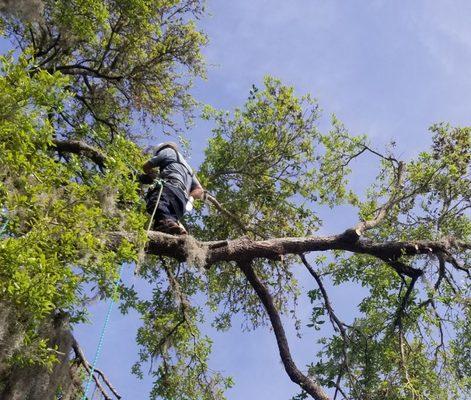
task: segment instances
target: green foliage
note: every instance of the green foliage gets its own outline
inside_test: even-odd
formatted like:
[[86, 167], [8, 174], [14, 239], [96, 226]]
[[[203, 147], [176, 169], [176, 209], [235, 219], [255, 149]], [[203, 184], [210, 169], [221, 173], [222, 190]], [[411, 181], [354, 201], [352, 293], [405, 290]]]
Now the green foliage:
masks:
[[[126, 313], [130, 306], [142, 314], [143, 324], [138, 330], [137, 342], [140, 347], [139, 359], [133, 367], [133, 371], [138, 377], [143, 377], [142, 367], [150, 362], [152, 375], [155, 383], [149, 398], [154, 399], [162, 398], [187, 400], [192, 399], [223, 399], [225, 390], [233, 385], [232, 378], [225, 378], [219, 373], [211, 370], [208, 363], [212, 342], [210, 338], [201, 334], [198, 325], [204, 322], [203, 308], [191, 305], [190, 298], [202, 289], [203, 277], [193, 271], [184, 271], [177, 263], [160, 262], [150, 257], [140, 272], [153, 287], [152, 298], [147, 300], [141, 299], [132, 288], [123, 288], [123, 297], [125, 301], [122, 306], [122, 311]], [[152, 367], [157, 362], [158, 366]]]
[[[70, 313], [72, 319], [82, 315], [85, 299], [81, 288], [88, 282], [96, 282], [102, 291], [107, 291], [116, 278], [119, 264], [135, 259], [136, 250], [124, 241], [119, 250], [111, 250], [108, 245], [107, 232], [119, 230], [141, 231], [144, 222], [136, 185], [129, 177], [132, 170], [129, 161], [140, 159], [138, 148], [127, 141], [117, 138], [108, 150], [114, 167], [99, 175], [87, 162], [74, 156], [66, 162], [57, 157], [52, 143], [54, 130], [48, 119], [49, 112], [63, 108], [71, 95], [64, 89], [69, 79], [58, 73], [52, 75], [44, 70], [32, 75], [27, 72], [31, 66], [23, 56], [17, 61], [4, 56], [1, 60], [3, 73], [0, 79], [0, 101], [3, 105], [0, 123], [0, 157], [4, 163], [0, 173], [0, 202], [3, 208], [2, 220], [9, 222], [0, 243], [0, 300], [21, 311], [21, 319], [27, 322], [29, 334], [25, 340], [26, 347], [33, 340], [40, 325], [53, 311], [62, 310]], [[42, 345], [37, 349], [42, 352]]]
[[[253, 238], [261, 238], [309, 235], [318, 230], [322, 222], [314, 210], [318, 204], [331, 206], [357, 200], [347, 188], [348, 162], [361, 150], [365, 141], [365, 137], [351, 137], [336, 119], [332, 118], [332, 129], [324, 135], [317, 129], [317, 122], [320, 116], [318, 104], [308, 95], [298, 98], [292, 88], [271, 77], [266, 77], [262, 89], [253, 86], [245, 105], [232, 114], [207, 107], [203, 117], [214, 121], [213, 135], [206, 150], [206, 156], [198, 175], [203, 184], [235, 217], [236, 221], [218, 213], [208, 213], [203, 209], [197, 217], [193, 229], [199, 238], [209, 240], [238, 237], [244, 235]], [[265, 313], [259, 301], [247, 285], [245, 278], [238, 269], [225, 263], [214, 267], [207, 273], [209, 304], [211, 309], [220, 311], [214, 323], [218, 328], [225, 329], [230, 326], [231, 315], [241, 312], [247, 317], [248, 327], [255, 327], [265, 322]], [[287, 256], [282, 263], [260, 260], [256, 262], [258, 274], [263, 278], [276, 294], [276, 303], [285, 311], [295, 308], [299, 291], [292, 269], [296, 259]]]
[[[406, 293], [411, 281], [399, 276], [390, 266], [370, 256], [344, 254], [337, 251], [334, 262], [325, 262], [323, 272], [336, 286], [356, 281], [367, 293], [359, 305], [360, 314], [348, 328], [348, 336], [337, 335], [320, 340], [326, 346], [318, 355], [320, 361], [312, 366], [312, 372], [322, 377], [322, 384], [332, 387], [339, 375], [354, 398], [369, 399], [460, 399], [469, 395], [469, 372], [461, 356], [470, 337], [464, 326], [469, 326], [469, 286], [458, 283], [465, 278], [462, 268], [448, 268], [443, 259], [453, 258], [453, 266], [470, 265], [467, 252], [452, 254], [429, 257], [404, 258], [402, 262], [424, 271], [421, 287], [417, 283], [406, 298]], [[406, 164], [404, 180], [400, 187], [391, 188], [396, 172], [394, 161], [383, 159], [380, 174], [368, 191], [366, 199], [359, 204], [360, 215], [367, 219], [373, 217], [379, 205], [395, 190], [397, 197], [396, 203], [379, 225], [365, 234], [373, 240], [432, 240], [445, 237], [453, 237], [464, 241], [469, 240], [471, 229], [469, 218], [466, 214], [469, 208], [470, 184], [468, 170], [469, 166], [470, 128], [453, 128], [444, 124], [432, 126], [433, 144], [431, 152], [424, 152]], [[455, 339], [447, 338], [447, 332], [453, 332], [451, 338], [457, 335]]]
[[[232, 117], [226, 113], [207, 108], [204, 115], [208, 119], [215, 119], [216, 127], [206, 152], [205, 161], [201, 167], [200, 174], [203, 184], [234, 214], [240, 217], [242, 224], [249, 226], [257, 226], [257, 234], [264, 236], [297, 235], [315, 230], [318, 224], [315, 216], [308, 206], [309, 202], [313, 200], [314, 185], [309, 176], [312, 172], [311, 164], [315, 159], [314, 144], [319, 138], [315, 123], [317, 116], [317, 105], [308, 95], [299, 101], [294, 95], [294, 90], [271, 78], [266, 78], [264, 91], [254, 87], [243, 110], [236, 110]], [[203, 216], [203, 223], [211, 229], [205, 229], [205, 235], [212, 236], [211, 226], [223, 237], [233, 237], [244, 233], [238, 228], [226, 223], [223, 216], [217, 215]]]
[[[304, 236], [317, 229], [323, 221], [312, 210], [315, 203], [332, 207], [346, 203], [357, 209], [361, 220], [373, 219], [380, 206], [393, 197], [394, 202], [379, 225], [365, 233], [366, 238], [378, 241], [439, 239], [447, 236], [469, 240], [470, 222], [466, 214], [471, 196], [468, 170], [469, 164], [470, 130], [441, 124], [432, 127], [433, 143], [431, 152], [424, 152], [403, 166], [403, 179], [398, 183], [399, 164], [390, 152], [384, 155], [373, 149], [363, 136], [351, 136], [336, 118], [332, 117], [332, 128], [324, 135], [314, 125], [319, 117], [318, 106], [308, 96], [298, 100], [291, 88], [272, 78], [266, 78], [264, 89], [252, 88], [245, 106], [231, 114], [207, 108], [205, 117], [214, 120], [215, 127], [199, 174], [205, 185], [242, 224], [221, 215], [201, 213], [197, 222], [204, 228], [196, 233], [207, 240], [245, 235], [252, 237]], [[469, 384], [466, 364], [449, 362], [456, 356], [456, 349], [467, 341], [463, 336], [452, 347], [442, 338], [444, 327], [463, 332], [463, 305], [467, 303], [466, 288], [452, 282], [461, 279], [459, 269], [444, 272], [427, 256], [402, 261], [425, 271], [423, 286], [406, 290], [412, 282], [400, 276], [387, 263], [370, 256], [333, 252], [334, 259], [318, 258], [319, 271], [335, 285], [358, 284], [366, 294], [358, 307], [359, 316], [346, 329], [346, 336], [337, 333], [319, 340], [324, 346], [319, 355], [320, 361], [312, 365], [312, 372], [329, 388], [338, 380], [351, 396], [359, 399], [460, 398]], [[259, 301], [252, 297], [240, 272], [229, 265], [214, 266], [207, 276], [209, 304], [213, 310], [221, 310], [214, 325], [222, 330], [230, 326], [231, 315], [242, 312], [254, 327], [264, 320]], [[287, 311], [289, 300], [295, 305], [299, 294], [292, 272], [294, 259], [288, 258], [281, 263], [257, 261], [257, 272], [271, 289], [281, 311]], [[352, 190], [347, 179], [355, 158], [366, 155], [379, 159], [379, 173], [363, 197]], [[313, 307], [308, 327], [325, 334], [325, 322], [329, 320], [320, 291], [314, 288], [308, 293]], [[452, 254], [457, 265], [469, 265], [469, 254]], [[423, 340], [424, 331], [430, 340]]]
[[5, 26], [6, 34], [20, 43], [22, 49], [31, 49], [36, 68], [45, 69], [50, 72], [59, 71], [70, 76], [69, 89], [76, 94], [71, 103], [62, 113], [54, 115], [57, 124], [64, 128], [71, 124], [75, 127], [91, 122], [110, 131], [112, 135], [120, 131], [132, 135], [133, 118], [140, 117], [141, 122], [150, 121], [174, 128], [173, 116], [178, 112], [190, 115], [194, 102], [188, 92], [193, 76], [204, 76], [205, 71], [200, 49], [206, 42], [206, 37], [196, 26], [194, 22], [203, 12], [202, 2], [193, 0], [167, 1], [153, 0], [45, 0], [43, 12], [33, 21], [22, 17], [21, 12], [0, 17], [0, 24]]
[[236, 109], [233, 115], [207, 107], [203, 116], [207, 119], [214, 120], [215, 126], [199, 175], [205, 187], [219, 199], [227, 209], [239, 218], [242, 224], [248, 227], [245, 232], [232, 221], [228, 224], [223, 215], [202, 215], [202, 221], [205, 226], [204, 236], [214, 238], [215, 234], [225, 237], [233, 237], [244, 233], [261, 237], [294, 236], [310, 234], [318, 229], [321, 222], [313, 210], [315, 202], [331, 206], [356, 201], [356, 197], [347, 188], [349, 169], [348, 163], [363, 150], [366, 140], [364, 136], [352, 137], [336, 118], [332, 117], [332, 129], [325, 135], [318, 130], [319, 106], [309, 95], [297, 98], [292, 87], [284, 86], [277, 78], [265, 77], [265, 87], [261, 90], [254, 86], [243, 109]]
[[[72, 323], [85, 320], [87, 302], [91, 296], [111, 297], [121, 263], [137, 260], [138, 250], [142, 250], [145, 236], [143, 227], [147, 218], [134, 177], [144, 162], [141, 149], [136, 144], [134, 118], [146, 126], [149, 121], [174, 130], [173, 115], [190, 117], [194, 101], [188, 93], [193, 77], [204, 76], [204, 65], [200, 50], [207, 40], [193, 21], [203, 13], [202, 2], [190, 0], [175, 1], [145, 0], [45, 0], [33, 15], [12, 6], [1, 18], [2, 32], [20, 46], [21, 52], [17, 62], [10, 58], [2, 59], [3, 73], [0, 79], [1, 120], [0, 125], [0, 157], [5, 164], [0, 173], [1, 222], [8, 221], [8, 227], [0, 243], [0, 300], [14, 307], [23, 323], [24, 341], [11, 360], [15, 364], [44, 363], [49, 365], [55, 352], [41, 340], [40, 329], [53, 312], [60, 310], [68, 314]], [[180, 359], [170, 368], [174, 374], [156, 373], [156, 386], [152, 394], [175, 398], [175, 393], [181, 393], [181, 398], [195, 398], [209, 389], [197, 380], [208, 371], [206, 362], [211, 342], [197, 332], [198, 313], [189, 313], [191, 324], [180, 329], [173, 344]], [[87, 158], [68, 153], [58, 153], [52, 144], [54, 139], [79, 140], [100, 150], [106, 157], [106, 166], [98, 167]], [[211, 390], [203, 398], [221, 398], [221, 387], [231, 384], [218, 375], [211, 378]], [[110, 246], [110, 232], [130, 232], [136, 240], [132, 243], [123, 240], [118, 248]], [[200, 361], [184, 380], [183, 367], [196, 356]], [[178, 317], [175, 308], [162, 309], [162, 318], [169, 321]], [[165, 334], [166, 325], [146, 318], [144, 328], [156, 325]], [[153, 342], [143, 340], [143, 349], [152, 348]], [[148, 315], [136, 302], [136, 308]]]

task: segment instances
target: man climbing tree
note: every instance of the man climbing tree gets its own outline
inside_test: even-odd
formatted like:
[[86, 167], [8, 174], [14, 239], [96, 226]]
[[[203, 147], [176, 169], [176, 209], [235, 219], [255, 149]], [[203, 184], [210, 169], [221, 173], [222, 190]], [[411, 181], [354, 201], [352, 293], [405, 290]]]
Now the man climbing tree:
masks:
[[[147, 210], [153, 220], [154, 230], [177, 235], [187, 234], [186, 230], [179, 222], [185, 212], [191, 210], [194, 199], [203, 199], [204, 192], [194, 172], [180, 153], [176, 144], [172, 142], [164, 143], [158, 145], [153, 158], [146, 162], [143, 167], [144, 171], [150, 178], [156, 182], [148, 192], [146, 196], [147, 206]], [[155, 167], [159, 169], [158, 174], [155, 170]]]
[[[236, 316], [248, 330], [270, 325], [287, 375], [301, 389], [297, 399], [459, 400], [470, 396], [470, 343], [469, 272], [471, 186], [469, 176], [471, 128], [436, 124], [431, 127], [431, 147], [407, 159], [400, 159], [391, 149], [379, 150], [364, 136], [351, 135], [335, 117], [327, 130], [318, 130], [319, 106], [310, 96], [297, 97], [294, 89], [269, 76], [260, 87], [253, 87], [245, 104], [230, 113], [207, 108], [204, 115], [214, 127], [198, 176], [203, 186], [215, 195], [224, 212], [201, 208], [188, 223], [192, 235], [169, 235], [144, 229], [149, 218], [135, 175], [145, 162], [141, 144], [132, 129], [135, 116], [174, 131], [173, 114], [190, 115], [194, 102], [187, 92], [193, 77], [205, 74], [200, 50], [207, 38], [194, 26], [203, 11], [200, 1], [114, 0], [35, 0], [27, 15], [11, 2], [2, 2], [2, 30], [18, 47], [16, 57], [1, 57], [0, 88], [0, 399], [80, 399], [83, 395], [83, 378], [91, 368], [70, 327], [85, 321], [88, 305], [95, 299], [112, 297], [121, 266], [138, 261], [140, 248], [147, 249], [139, 275], [152, 290], [146, 297], [124, 282], [118, 286], [121, 312], [136, 311], [142, 324], [137, 331], [138, 359], [131, 372], [142, 378], [148, 370], [152, 380], [151, 399], [184, 400], [221, 400], [234, 381], [212, 368], [210, 358], [212, 342], [199, 328], [208, 322], [221, 331], [229, 329]], [[308, 365], [301, 365], [292, 354], [285, 327], [291, 322], [298, 333], [320, 342]], [[361, 298], [344, 317], [336, 310], [331, 287], [354, 288]], [[94, 374], [98, 389], [107, 399], [119, 396], [102, 371]], [[303, 321], [297, 315], [297, 302], [302, 295], [308, 298], [312, 313]], [[369, 183], [356, 162], [362, 158], [377, 168]], [[184, 193], [193, 189], [187, 174], [176, 183]], [[302, 267], [310, 279], [303, 288], [296, 277]], [[347, 210], [351, 218], [339, 220], [339, 210]], [[161, 165], [158, 155], [145, 169]], [[365, 188], [353, 187], [350, 182], [361, 179]], [[172, 149], [166, 149], [169, 157], [178, 157]]]

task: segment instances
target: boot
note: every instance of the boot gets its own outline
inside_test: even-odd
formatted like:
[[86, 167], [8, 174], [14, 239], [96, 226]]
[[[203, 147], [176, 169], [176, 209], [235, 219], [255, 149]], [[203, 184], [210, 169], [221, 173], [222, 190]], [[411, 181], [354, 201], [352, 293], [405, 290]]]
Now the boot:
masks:
[[171, 219], [164, 219], [166, 220], [157, 221], [154, 225], [154, 230], [173, 235], [183, 235], [187, 234], [187, 232], [183, 226], [177, 221], [175, 221]]

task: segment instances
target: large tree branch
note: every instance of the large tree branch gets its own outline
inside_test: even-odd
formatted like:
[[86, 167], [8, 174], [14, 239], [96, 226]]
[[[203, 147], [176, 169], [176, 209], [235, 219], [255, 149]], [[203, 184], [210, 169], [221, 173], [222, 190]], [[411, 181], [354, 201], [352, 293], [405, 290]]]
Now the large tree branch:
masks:
[[104, 167], [106, 159], [105, 155], [99, 150], [91, 146], [84, 142], [76, 140], [64, 140], [54, 139], [53, 142], [54, 146], [59, 152], [63, 152], [72, 153], [83, 156], [90, 159], [99, 166]]
[[[466, 250], [471, 248], [471, 244], [450, 238], [433, 241], [392, 241], [377, 243], [370, 240], [358, 240], [356, 235], [352, 234], [352, 230], [347, 230], [343, 234], [321, 237], [287, 238], [279, 238], [257, 241], [246, 238], [208, 242], [197, 241], [192, 236], [174, 236], [158, 232], [148, 232], [148, 238], [147, 253], [172, 257], [180, 261], [185, 261], [196, 258], [192, 252], [198, 253], [206, 268], [210, 268], [214, 264], [220, 262], [236, 262], [257, 294], [266, 310], [275, 334], [281, 358], [286, 371], [292, 381], [296, 383], [314, 398], [323, 400], [328, 398], [319, 385], [311, 378], [303, 374], [297, 367], [292, 359], [285, 333], [280, 317], [268, 288], [258, 277], [252, 267], [252, 260], [258, 258], [277, 260], [288, 254], [301, 254], [313, 251], [343, 250], [361, 254], [368, 254], [386, 262], [400, 274], [409, 276], [413, 283], [423, 274], [422, 270], [411, 267], [401, 261], [401, 257], [447, 253], [454, 249]], [[115, 246], [121, 239], [133, 240], [133, 234], [119, 232], [109, 234]], [[325, 292], [323, 293], [331, 311], [330, 315], [338, 324], [340, 330], [343, 324], [340, 320], [332, 317], [333, 312]], [[405, 296], [404, 308], [413, 287], [412, 283]]]
[[329, 398], [320, 386], [311, 378], [303, 374], [296, 366], [292, 358], [284, 329], [277, 309], [267, 287], [258, 277], [252, 267], [251, 262], [240, 262], [239, 266], [249, 282], [254, 289], [264, 306], [271, 322], [276, 338], [281, 359], [287, 373], [291, 380], [300, 386], [304, 390], [317, 400], [328, 400]]
[[[471, 244], [451, 238], [445, 238], [434, 241], [392, 241], [377, 243], [370, 240], [360, 240], [361, 235], [366, 229], [370, 229], [379, 224], [396, 201], [396, 197], [394, 193], [389, 200], [382, 206], [373, 220], [363, 222], [352, 228], [338, 235], [319, 237], [289, 238], [276, 238], [256, 241], [245, 238], [210, 242], [204, 242], [194, 241], [194, 244], [206, 253], [205, 263], [207, 267], [222, 261], [234, 261], [238, 262], [258, 258], [277, 260], [288, 254], [301, 254], [314, 251], [343, 250], [361, 254], [369, 254], [386, 262], [399, 273], [409, 276], [413, 278], [421, 275], [423, 271], [411, 267], [399, 261], [402, 256], [410, 256], [432, 254], [450, 254], [450, 250], [454, 249], [467, 250], [471, 249]], [[185, 237], [177, 237], [157, 232], [150, 232], [148, 250], [150, 254], [169, 256], [184, 262], [188, 257]], [[74, 153], [88, 158], [103, 168], [107, 158], [101, 151], [81, 141], [55, 139], [53, 143], [57, 151]], [[397, 193], [403, 178], [403, 165], [399, 162], [395, 188]], [[208, 201], [223, 213], [228, 213], [212, 196], [207, 196]], [[122, 232], [116, 232], [111, 234], [115, 238], [125, 238], [132, 240], [132, 235]], [[145, 183], [141, 175], [138, 180]], [[236, 217], [229, 213], [231, 218]]]
[[[206, 269], [219, 262], [242, 262], [260, 258], [272, 260], [280, 260], [284, 255], [293, 254], [301, 254], [316, 251], [343, 250], [358, 254], [367, 254], [378, 258], [386, 262], [399, 273], [413, 278], [422, 275], [422, 271], [407, 265], [399, 261], [400, 257], [444, 253], [454, 249], [471, 249], [471, 243], [464, 242], [449, 238], [433, 241], [392, 241], [376, 243], [369, 240], [352, 240], [351, 231], [347, 230], [343, 234], [322, 237], [284, 238], [277, 238], [257, 241], [244, 238], [239, 239], [208, 242], [197, 241], [193, 237], [179, 236], [174, 236], [158, 232], [149, 232], [148, 239], [147, 253], [172, 257], [180, 261], [185, 261], [192, 256], [191, 249], [198, 250], [199, 254], [204, 254], [204, 264]], [[110, 236], [111, 244], [114, 245], [122, 239], [133, 241], [133, 234], [122, 232], [112, 232]]]
[[[76, 140], [64, 140], [54, 139], [53, 142], [54, 148], [58, 151], [64, 153], [71, 153], [76, 154], [89, 159], [96, 164], [101, 168], [105, 167], [106, 157], [100, 150], [82, 141]], [[153, 180], [148, 175], [144, 174], [140, 174], [135, 178], [142, 184], [152, 184]]]

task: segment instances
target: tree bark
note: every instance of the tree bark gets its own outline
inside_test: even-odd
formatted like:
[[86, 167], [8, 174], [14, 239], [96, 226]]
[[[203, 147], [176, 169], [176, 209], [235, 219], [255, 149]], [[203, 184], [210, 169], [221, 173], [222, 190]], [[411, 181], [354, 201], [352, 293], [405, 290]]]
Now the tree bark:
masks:
[[[259, 258], [274, 260], [280, 260], [284, 255], [293, 254], [299, 255], [315, 251], [342, 250], [354, 253], [371, 255], [387, 263], [399, 273], [414, 278], [421, 276], [423, 271], [409, 266], [398, 260], [402, 257], [409, 256], [439, 254], [443, 253], [448, 254], [453, 251], [471, 249], [471, 244], [450, 238], [444, 238], [434, 241], [392, 241], [376, 243], [370, 240], [358, 238], [354, 230], [349, 229], [341, 234], [321, 237], [281, 238], [276, 238], [265, 240], [251, 240], [246, 238], [208, 242], [198, 241], [192, 237], [182, 236], [174, 236], [158, 232], [149, 232], [146, 253], [171, 257], [183, 262], [191, 259], [193, 250], [205, 255], [204, 265], [207, 269], [219, 262], [244, 262]], [[112, 232], [109, 237], [111, 246], [117, 246], [122, 238], [133, 242], [134, 236], [126, 232]]]
[[12, 367], [3, 377], [3, 388], [0, 394], [1, 400], [45, 400], [54, 399], [59, 389], [63, 395], [68, 395], [73, 388], [73, 381], [69, 367], [69, 355], [72, 348], [73, 338], [69, 326], [68, 321], [65, 315], [57, 315], [43, 325], [41, 336], [47, 338], [49, 347], [57, 349], [57, 354], [58, 362], [53, 366], [52, 371], [45, 367], [39, 366], [21, 367], [17, 366]]

